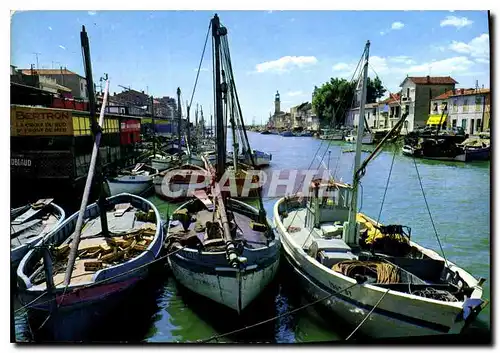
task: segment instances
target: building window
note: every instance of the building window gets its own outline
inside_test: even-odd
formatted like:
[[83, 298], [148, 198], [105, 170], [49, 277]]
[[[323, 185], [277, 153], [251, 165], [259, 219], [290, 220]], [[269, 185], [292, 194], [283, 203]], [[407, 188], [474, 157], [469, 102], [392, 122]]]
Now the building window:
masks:
[[477, 111], [481, 111], [482, 97], [478, 96], [475, 100], [476, 106], [475, 110]]
[[452, 127], [456, 127], [457, 125], [457, 121], [458, 120], [454, 119], [452, 121]]
[[407, 99], [410, 99], [410, 88], [407, 88]]
[[461, 127], [465, 130], [467, 126], [467, 121], [466, 119], [462, 119], [461, 122]]
[[409, 105], [405, 105], [405, 112], [409, 114], [410, 106]]
[[436, 101], [434, 104], [433, 102], [433, 107], [432, 111], [434, 112], [438, 112], [438, 104]]
[[465, 99], [464, 98], [463, 107], [462, 111], [464, 112], [468, 112], [468, 101], [469, 100]]
[[453, 101], [453, 112], [456, 112], [454, 113], [458, 112], [458, 101], [459, 100], [455, 99]]
[[481, 129], [481, 119], [477, 119], [476, 122], [476, 132], [479, 132]]
[[445, 111], [446, 113], [447, 109], [447, 102], [443, 102], [443, 111]]

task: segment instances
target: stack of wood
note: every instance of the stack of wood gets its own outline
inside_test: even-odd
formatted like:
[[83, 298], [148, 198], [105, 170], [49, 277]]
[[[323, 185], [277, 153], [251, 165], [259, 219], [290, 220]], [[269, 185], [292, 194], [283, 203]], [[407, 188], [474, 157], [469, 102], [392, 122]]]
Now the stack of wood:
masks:
[[[91, 241], [88, 242], [82, 241], [79, 246], [77, 259], [90, 259], [84, 263], [85, 271], [94, 271], [126, 261], [136, 256], [145, 251], [153, 240], [156, 232], [156, 225], [148, 224], [140, 228], [128, 233], [118, 236], [106, 238], [98, 238], [101, 242]], [[64, 244], [54, 249], [54, 254], [57, 259], [66, 259], [71, 247], [69, 244]], [[91, 240], [98, 240], [96, 239], [88, 239]]]

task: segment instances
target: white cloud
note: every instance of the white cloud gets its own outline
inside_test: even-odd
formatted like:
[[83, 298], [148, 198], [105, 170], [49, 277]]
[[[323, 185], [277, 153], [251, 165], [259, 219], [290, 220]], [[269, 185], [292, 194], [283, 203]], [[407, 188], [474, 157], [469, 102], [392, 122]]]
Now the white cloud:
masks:
[[449, 45], [449, 49], [461, 54], [466, 54], [472, 57], [477, 58], [489, 58], [489, 35], [486, 33], [484, 33], [479, 36], [473, 39], [468, 43], [454, 41]]
[[461, 18], [454, 16], [448, 16], [440, 22], [440, 26], [442, 27], [449, 26], [453, 26], [458, 28], [459, 29], [463, 27], [470, 26], [472, 25], [473, 21], [465, 17], [461, 17]]
[[380, 31], [380, 35], [384, 36], [383, 35], [386, 33], [384, 31]]
[[60, 45], [59, 46], [60, 48], [64, 50], [66, 50], [66, 48], [64, 46]]
[[88, 13], [91, 17], [92, 16], [96, 15], [97, 12], [95, 11], [88, 11]]
[[52, 31], [52, 27], [50, 26], [47, 28], [51, 31]]
[[401, 55], [399, 56], [388, 57], [388, 60], [395, 63], [403, 63], [409, 65], [415, 64], [415, 61], [408, 56]]
[[267, 71], [284, 72], [289, 70], [293, 67], [298, 67], [300, 68], [305, 66], [312, 65], [316, 64], [318, 60], [313, 56], [285, 56], [273, 61], [264, 62], [256, 65], [256, 72], [262, 73]]
[[479, 63], [489, 64], [490, 61], [488, 60], [490, 59], [478, 58], [474, 60]]
[[391, 28], [393, 30], [397, 30], [402, 29], [405, 25], [401, 22], [397, 21], [397, 22], [392, 23]]
[[352, 64], [343, 63], [339, 63], [335, 65], [334, 64], [333, 69], [332, 67], [333, 71], [343, 71], [351, 69], [352, 65]]
[[291, 91], [287, 93], [287, 95], [292, 97], [297, 96], [303, 95], [303, 91]]

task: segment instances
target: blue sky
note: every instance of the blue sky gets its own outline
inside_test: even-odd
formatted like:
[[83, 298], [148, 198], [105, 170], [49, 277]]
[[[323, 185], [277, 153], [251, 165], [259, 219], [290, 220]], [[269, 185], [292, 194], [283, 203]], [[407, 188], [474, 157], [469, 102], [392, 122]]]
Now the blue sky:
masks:
[[[477, 79], [480, 85], [489, 86], [489, 43], [488, 14], [484, 11], [218, 11], [222, 24], [228, 28], [228, 37], [236, 83], [246, 122], [265, 120], [274, 109], [273, 100], [277, 89], [281, 92], [282, 111], [311, 99], [312, 89], [333, 77], [350, 78], [363, 50], [366, 40], [371, 40], [370, 64], [390, 91], [395, 91], [406, 75], [421, 76], [451, 76], [459, 82], [458, 87], [474, 87]], [[79, 34], [83, 23], [90, 37], [93, 73], [96, 82], [103, 73], [108, 73], [111, 81], [111, 92], [121, 92], [120, 85], [146, 91], [155, 96], [175, 96], [176, 88], [181, 86], [183, 101], [190, 99], [209, 22], [213, 15], [212, 11], [27, 11], [14, 14], [11, 24], [11, 64], [25, 69], [36, 62], [34, 52], [40, 53], [38, 57], [40, 69], [63, 66], [84, 76]], [[206, 117], [213, 108], [211, 46], [209, 42], [193, 103], [202, 103]]]

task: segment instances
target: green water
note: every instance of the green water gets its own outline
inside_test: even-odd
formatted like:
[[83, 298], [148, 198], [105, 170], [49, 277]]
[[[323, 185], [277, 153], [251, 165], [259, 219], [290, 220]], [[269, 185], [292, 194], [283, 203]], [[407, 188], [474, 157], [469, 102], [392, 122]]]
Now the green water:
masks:
[[[436, 229], [447, 259], [460, 266], [476, 277], [486, 277], [483, 298], [490, 300], [490, 162], [483, 162], [463, 164], [450, 162], [437, 162], [411, 159], [400, 154], [398, 147], [388, 146], [381, 153], [367, 168], [362, 181], [362, 202], [358, 205], [363, 212], [374, 218], [378, 218], [391, 164], [395, 152], [394, 162], [380, 219], [382, 223], [403, 224], [412, 228], [412, 240], [424, 246], [441, 253], [421, 191], [415, 163], [417, 167]], [[143, 288], [137, 291], [127, 305], [130, 310], [113, 316], [108, 327], [115, 327], [103, 339], [155, 342], [181, 342], [201, 340], [261, 321], [296, 308], [306, 303], [299, 289], [294, 284], [287, 266], [281, 266], [277, 278], [240, 318], [223, 308], [180, 287], [167, 270], [163, 270]], [[351, 183], [354, 153], [342, 153], [355, 147], [342, 142], [329, 142], [307, 137], [284, 137], [273, 135], [262, 135], [250, 132], [249, 139], [253, 147], [272, 154], [272, 165], [265, 170], [270, 174], [274, 171], [285, 169], [308, 169], [311, 164], [314, 169], [318, 168], [319, 162], [315, 155], [319, 148], [318, 155], [323, 156], [336, 178]], [[347, 335], [341, 327], [335, 327], [322, 321], [319, 314], [312, 307], [254, 329], [223, 338], [219, 342], [275, 342], [282, 343], [327, 341], [341, 339]], [[164, 216], [171, 214], [178, 205], [170, 204], [155, 196], [148, 197]], [[490, 330], [490, 306], [486, 306], [474, 326], [482, 331]], [[16, 315], [17, 338], [26, 337], [26, 331], [22, 315]], [[275, 198], [264, 198], [264, 205], [270, 219]], [[331, 153], [328, 161], [328, 149]]]

